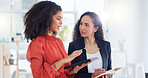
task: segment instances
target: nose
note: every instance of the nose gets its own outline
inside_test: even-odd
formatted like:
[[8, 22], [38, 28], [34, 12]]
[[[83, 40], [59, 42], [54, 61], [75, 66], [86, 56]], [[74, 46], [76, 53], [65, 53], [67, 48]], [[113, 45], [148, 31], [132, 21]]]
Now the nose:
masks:
[[63, 23], [61, 19], [60, 24], [61, 26]]

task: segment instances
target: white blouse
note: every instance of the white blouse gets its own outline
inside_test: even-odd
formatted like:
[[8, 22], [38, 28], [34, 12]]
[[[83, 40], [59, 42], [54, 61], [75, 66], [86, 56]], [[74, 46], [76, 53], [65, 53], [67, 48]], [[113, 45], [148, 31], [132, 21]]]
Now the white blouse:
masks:
[[86, 53], [87, 57], [87, 59], [93, 58], [94, 57], [98, 57], [100, 59], [98, 59], [94, 61], [93, 61], [89, 64], [88, 64], [87, 68], [88, 66], [88, 73], [94, 73], [95, 71], [95, 69], [102, 68], [102, 58], [100, 52], [100, 51], [97, 52], [93, 54], [90, 54]]

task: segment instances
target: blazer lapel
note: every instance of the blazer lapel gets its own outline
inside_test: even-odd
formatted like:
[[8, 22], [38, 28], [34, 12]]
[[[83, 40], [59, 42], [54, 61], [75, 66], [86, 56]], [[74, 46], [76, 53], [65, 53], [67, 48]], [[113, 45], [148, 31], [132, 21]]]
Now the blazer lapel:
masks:
[[95, 42], [97, 43], [97, 44], [100, 49], [100, 53], [102, 58], [102, 62], [103, 66], [102, 64], [103, 67], [101, 67], [105, 69], [105, 54], [103, 45], [101, 40]]

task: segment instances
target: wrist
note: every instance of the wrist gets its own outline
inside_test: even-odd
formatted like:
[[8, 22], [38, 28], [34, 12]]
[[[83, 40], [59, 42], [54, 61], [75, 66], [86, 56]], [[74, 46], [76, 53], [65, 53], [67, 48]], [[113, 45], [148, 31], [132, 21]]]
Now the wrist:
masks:
[[77, 71], [73, 69], [74, 70], [72, 70], [74, 74], [75, 72], [75, 74], [79, 71]]
[[61, 65], [65, 64], [64, 57], [63, 59], [59, 60]]
[[94, 78], [94, 73], [92, 73], [91, 78]]
[[64, 60], [60, 59], [62, 60], [60, 60], [56, 62], [55, 63], [57, 71], [64, 63]]
[[72, 74], [76, 74], [77, 72], [73, 69], [71, 69], [69, 73], [71, 75]]

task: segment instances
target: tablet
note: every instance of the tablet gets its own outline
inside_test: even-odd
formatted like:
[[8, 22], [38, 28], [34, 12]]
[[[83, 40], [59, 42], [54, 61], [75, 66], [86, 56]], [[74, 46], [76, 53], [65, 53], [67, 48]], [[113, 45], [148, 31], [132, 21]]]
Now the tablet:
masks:
[[76, 63], [68, 66], [64, 67], [64, 69], [73, 68], [78, 65], [79, 66], [83, 64], [84, 63], [85, 63], [97, 60], [98, 59], [100, 58], [95, 57], [93, 58], [92, 58], [82, 61]]

